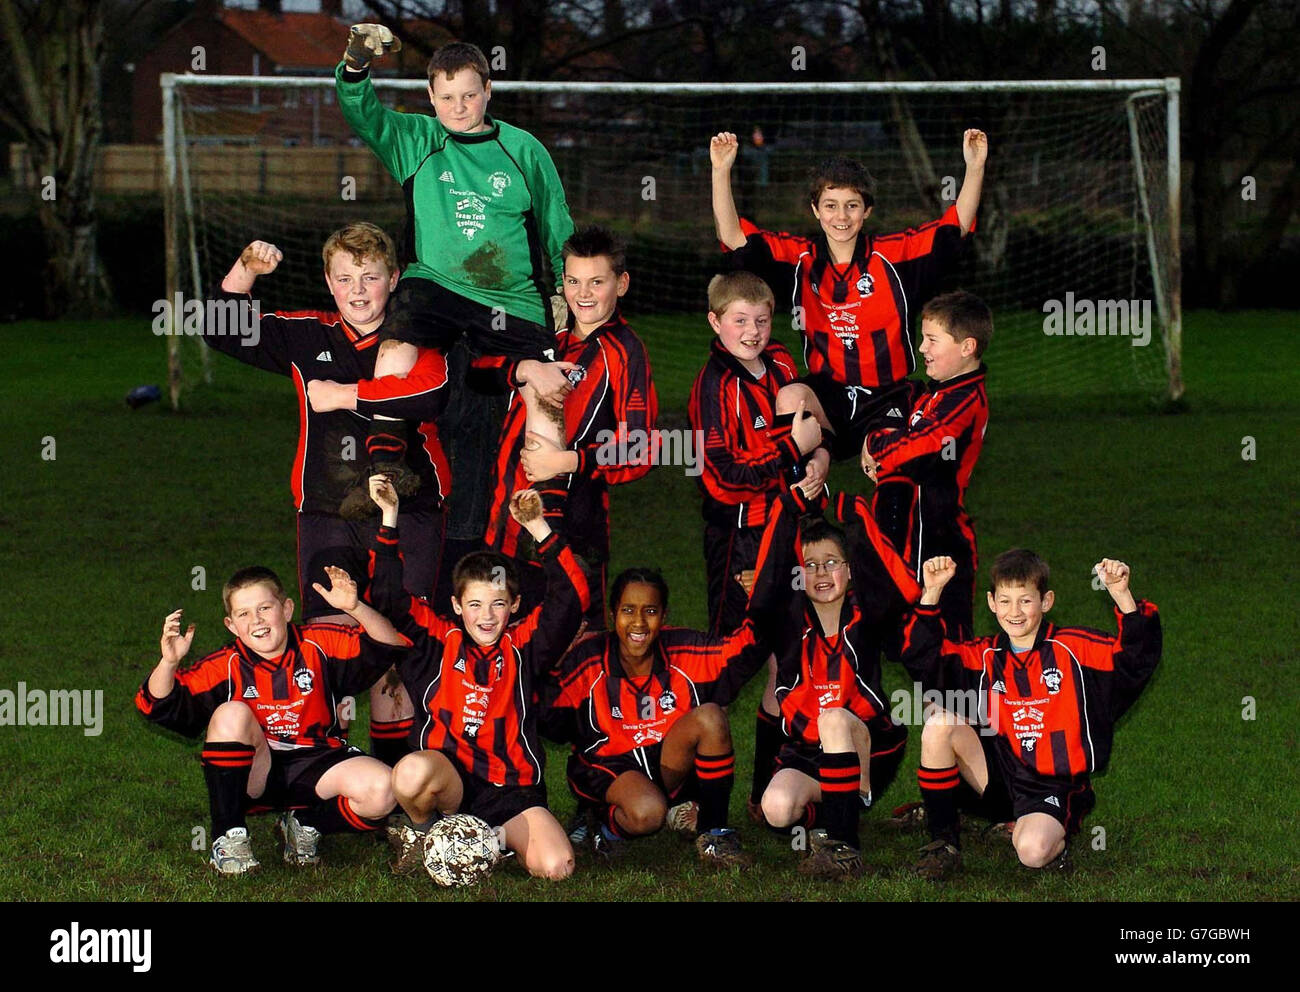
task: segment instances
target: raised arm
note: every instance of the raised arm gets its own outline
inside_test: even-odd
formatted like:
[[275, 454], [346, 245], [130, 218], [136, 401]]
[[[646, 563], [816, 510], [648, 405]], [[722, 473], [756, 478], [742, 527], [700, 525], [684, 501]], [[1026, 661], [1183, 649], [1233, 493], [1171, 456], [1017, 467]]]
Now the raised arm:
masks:
[[746, 243], [747, 237], [742, 230], [732, 191], [731, 178], [731, 169], [736, 160], [739, 146], [737, 136], [730, 132], [722, 132], [710, 139], [710, 151], [712, 183], [712, 202], [717, 238], [731, 250], [738, 249]]
[[1112, 693], [1112, 715], [1117, 718], [1130, 707], [1150, 679], [1162, 656], [1162, 629], [1157, 606], [1146, 600], [1135, 600], [1129, 587], [1130, 569], [1123, 561], [1103, 559], [1094, 568], [1115, 604], [1119, 633], [1111, 660], [1115, 681]]
[[275, 313], [262, 314], [260, 304], [251, 297], [256, 278], [274, 272], [282, 258], [282, 253], [275, 245], [262, 241], [253, 241], [244, 249], [213, 294], [214, 298], [199, 315], [202, 337], [208, 346], [247, 364], [280, 374], [289, 374], [291, 363], [289, 348], [289, 328], [285, 318]]
[[191, 623], [183, 634], [180, 628], [183, 610], [176, 610], [165, 618], [160, 645], [161, 659], [137, 692], [135, 702], [138, 710], [150, 721], [192, 738], [203, 730], [215, 708], [229, 698], [225, 690], [224, 665], [220, 662], [227, 652], [214, 653], [178, 675], [178, 669], [193, 640], [195, 625]]
[[958, 687], [966, 680], [965, 669], [979, 666], [962, 651], [961, 645], [946, 640], [938, 606], [943, 589], [956, 573], [956, 564], [951, 557], [939, 556], [927, 560], [922, 567], [923, 587], [919, 603], [905, 620], [900, 660], [909, 675], [927, 688]]
[[514, 637], [524, 652], [528, 664], [536, 675], [544, 676], [552, 670], [582, 629], [582, 619], [591, 602], [591, 592], [585, 573], [562, 536], [554, 533], [543, 516], [541, 496], [534, 490], [522, 490], [513, 495], [510, 506], [511, 516], [534, 538], [546, 575], [546, 591], [543, 601], [514, 630]]
[[987, 157], [988, 143], [985, 133], [976, 129], [967, 129], [963, 136], [963, 155], [966, 165], [964, 180], [956, 202], [956, 207], [960, 222], [962, 235], [967, 234], [973, 227], [982, 193], [985, 165]]

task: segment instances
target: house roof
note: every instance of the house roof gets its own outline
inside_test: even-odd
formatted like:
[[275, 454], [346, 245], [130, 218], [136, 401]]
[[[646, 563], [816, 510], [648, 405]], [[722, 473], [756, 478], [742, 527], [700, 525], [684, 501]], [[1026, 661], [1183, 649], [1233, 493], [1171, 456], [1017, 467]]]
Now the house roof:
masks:
[[224, 8], [218, 12], [217, 19], [225, 26], [239, 35], [281, 69], [333, 69], [341, 57], [347, 42], [347, 24], [326, 14], [315, 12], [287, 12], [276, 14], [267, 11]]

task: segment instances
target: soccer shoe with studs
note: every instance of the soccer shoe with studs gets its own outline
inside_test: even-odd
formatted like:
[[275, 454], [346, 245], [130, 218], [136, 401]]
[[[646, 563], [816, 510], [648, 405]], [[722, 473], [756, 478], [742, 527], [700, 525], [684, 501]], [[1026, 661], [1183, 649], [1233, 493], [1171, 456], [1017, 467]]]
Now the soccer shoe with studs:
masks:
[[1067, 875], [1072, 873], [1074, 866], [1070, 853], [1070, 849], [1067, 844], [1062, 850], [1058, 856], [1041, 869], [1045, 872], [1061, 875]]
[[694, 801], [687, 801], [669, 808], [666, 815], [666, 825], [669, 830], [690, 839], [694, 839], [698, 829], [699, 807], [698, 803]]
[[923, 803], [917, 802], [911, 802], [895, 808], [887, 824], [890, 829], [902, 832], [921, 832], [927, 827], [928, 817]]
[[218, 873], [226, 875], [242, 875], [260, 867], [260, 864], [252, 854], [247, 828], [231, 828], [213, 842], [210, 865]]
[[368, 473], [364, 472], [348, 491], [341, 502], [339, 508], [339, 515], [346, 520], [357, 521], [380, 515], [381, 511], [379, 506], [371, 499], [368, 489]]
[[1014, 820], [989, 824], [975, 834], [978, 839], [986, 843], [1007, 843], [1011, 842], [1015, 826]]
[[699, 834], [695, 840], [695, 847], [702, 863], [722, 867], [748, 867], [754, 864], [754, 856], [743, 849], [739, 835], [733, 828], [716, 828]]
[[392, 872], [397, 875], [410, 875], [424, 870], [424, 851], [425, 833], [415, 830], [413, 826], [403, 825], [397, 829], [397, 853], [390, 865]]
[[961, 852], [955, 845], [941, 838], [924, 846], [921, 850], [921, 857], [913, 867], [916, 874], [929, 881], [940, 881], [951, 877], [961, 867]]
[[316, 865], [321, 862], [317, 851], [321, 835], [319, 829], [301, 824], [292, 811], [285, 811], [279, 822], [279, 828], [284, 839], [283, 858], [286, 863], [298, 867]]
[[566, 833], [575, 850], [587, 846], [592, 832], [592, 818], [588, 810], [579, 810], [565, 827]]
[[599, 826], [593, 826], [591, 833], [591, 849], [598, 860], [606, 864], [614, 864], [626, 856], [629, 842], [625, 839], [613, 836], [605, 829]]
[[843, 879], [861, 876], [864, 871], [860, 851], [844, 841], [831, 839], [824, 829], [815, 829], [809, 833], [809, 853], [799, 864], [799, 872], [807, 876], [824, 879]]

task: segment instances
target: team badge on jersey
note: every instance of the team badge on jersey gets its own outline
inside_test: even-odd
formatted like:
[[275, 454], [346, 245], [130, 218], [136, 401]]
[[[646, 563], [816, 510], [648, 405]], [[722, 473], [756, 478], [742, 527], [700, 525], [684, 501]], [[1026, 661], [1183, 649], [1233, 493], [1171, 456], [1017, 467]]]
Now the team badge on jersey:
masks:
[[498, 171], [492, 174], [488, 180], [492, 188], [494, 198], [499, 198], [503, 195], [504, 191], [510, 187], [512, 181], [510, 176], [506, 172]]
[[1044, 671], [1041, 678], [1044, 683], [1047, 687], [1049, 694], [1056, 695], [1060, 690], [1062, 677], [1060, 671], [1056, 669], [1049, 669]]
[[670, 713], [675, 710], [677, 701], [674, 693], [670, 691], [666, 691], [660, 696], [658, 701], [660, 709], [665, 713]]
[[587, 371], [583, 366], [578, 366], [569, 370], [565, 374], [568, 381], [575, 389], [586, 377]]
[[294, 673], [294, 679], [295, 683], [301, 692], [305, 694], [312, 691], [314, 684], [314, 675], [312, 671], [308, 669], [300, 669]]
[[870, 296], [874, 290], [874, 278], [868, 274], [863, 273], [856, 284], [856, 290], [860, 296]]

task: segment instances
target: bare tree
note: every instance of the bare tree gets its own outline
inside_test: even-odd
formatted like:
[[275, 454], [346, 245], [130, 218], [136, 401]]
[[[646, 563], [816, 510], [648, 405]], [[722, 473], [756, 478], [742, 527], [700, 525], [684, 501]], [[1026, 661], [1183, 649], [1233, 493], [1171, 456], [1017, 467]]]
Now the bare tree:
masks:
[[0, 0], [0, 38], [5, 46], [15, 86], [0, 90], [0, 118], [25, 140], [38, 179], [38, 212], [48, 252], [45, 288], [48, 315], [100, 312], [110, 303], [109, 287], [97, 252], [93, 176], [102, 128], [100, 105], [100, 64], [104, 32], [102, 0], [63, 0], [57, 3], [15, 0]]

